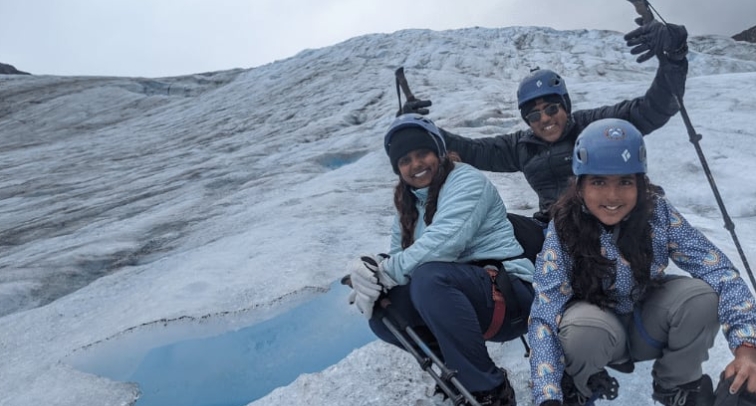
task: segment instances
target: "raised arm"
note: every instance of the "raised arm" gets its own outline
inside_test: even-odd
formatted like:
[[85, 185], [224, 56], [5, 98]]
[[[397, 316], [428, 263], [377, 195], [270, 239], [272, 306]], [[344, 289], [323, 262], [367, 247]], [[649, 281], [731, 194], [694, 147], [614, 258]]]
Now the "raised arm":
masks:
[[641, 54], [637, 61], [641, 63], [656, 55], [658, 66], [655, 77], [650, 87], [643, 96], [628, 100], [609, 106], [575, 112], [576, 120], [584, 125], [602, 118], [620, 118], [630, 122], [646, 135], [660, 128], [668, 122], [680, 109], [677, 98], [683, 98], [688, 69], [687, 52], [687, 32], [684, 26], [662, 23], [655, 21], [628, 33], [625, 37], [633, 55]]

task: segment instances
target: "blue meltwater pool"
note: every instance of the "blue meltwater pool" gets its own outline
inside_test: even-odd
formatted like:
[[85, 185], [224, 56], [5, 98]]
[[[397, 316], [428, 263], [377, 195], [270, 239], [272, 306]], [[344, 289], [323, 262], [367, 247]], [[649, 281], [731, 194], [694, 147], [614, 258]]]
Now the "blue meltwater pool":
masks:
[[126, 359], [139, 359], [138, 353], [131, 357], [123, 353], [128, 347], [119, 352], [110, 351], [74, 365], [85, 371], [119, 380], [137, 383], [142, 393], [136, 406], [241, 406], [262, 397], [277, 387], [288, 385], [302, 374], [320, 371], [338, 362], [353, 350], [375, 339], [365, 320], [347, 304], [348, 288], [334, 282], [329, 290], [277, 317], [235, 331], [212, 337], [179, 341], [153, 348], [146, 352], [138, 364], [120, 368], [113, 364]]

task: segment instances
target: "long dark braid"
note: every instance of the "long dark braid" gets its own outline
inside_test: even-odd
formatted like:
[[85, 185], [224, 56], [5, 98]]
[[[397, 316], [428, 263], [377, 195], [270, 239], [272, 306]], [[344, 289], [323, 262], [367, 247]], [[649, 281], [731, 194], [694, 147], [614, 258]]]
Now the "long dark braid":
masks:
[[[561, 242], [573, 260], [573, 270], [571, 274], [571, 283], [575, 299], [584, 300], [605, 309], [616, 307], [616, 300], [612, 299], [606, 288], [613, 286], [616, 281], [616, 262], [604, 257], [601, 252], [600, 236], [605, 226], [586, 209], [579, 193], [583, 177], [579, 177], [577, 181], [573, 180], [568, 190], [554, 205], [552, 212], [557, 232]], [[655, 201], [660, 189], [649, 182], [643, 174], [637, 174], [636, 178], [638, 191], [638, 199], [635, 207], [628, 217], [615, 227], [620, 227], [617, 245], [622, 256], [630, 265], [635, 283], [632, 294], [635, 300], [641, 299], [647, 288], [651, 285], [650, 270], [653, 259], [650, 222], [655, 205]]]
[[[409, 247], [414, 241], [414, 231], [419, 215], [416, 206], [417, 197], [412, 193], [412, 188], [400, 177], [399, 181], [395, 188], [394, 201], [395, 206], [399, 214], [400, 225], [402, 236], [402, 249]], [[429, 186], [428, 197], [424, 219], [425, 224], [430, 225], [437, 210], [438, 195], [449, 174], [454, 168], [454, 162], [446, 157], [441, 157], [437, 173], [434, 176]]]

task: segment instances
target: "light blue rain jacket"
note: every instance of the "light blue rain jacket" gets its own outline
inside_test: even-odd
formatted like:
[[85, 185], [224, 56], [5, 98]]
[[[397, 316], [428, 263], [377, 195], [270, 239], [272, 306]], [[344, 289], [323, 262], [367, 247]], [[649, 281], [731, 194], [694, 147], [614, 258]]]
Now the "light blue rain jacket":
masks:
[[[390, 257], [381, 264], [383, 268], [398, 284], [407, 284], [414, 269], [421, 264], [434, 261], [464, 263], [479, 260], [502, 260], [523, 254], [523, 249], [515, 238], [513, 228], [506, 216], [506, 208], [495, 186], [482, 172], [467, 164], [456, 162], [445, 183], [440, 189], [436, 212], [431, 224], [427, 226], [423, 220], [428, 189], [424, 188], [413, 191], [418, 198], [417, 207], [419, 215], [414, 234], [414, 243], [403, 251], [401, 247], [401, 235], [398, 214], [395, 218], [392, 230]], [[529, 260], [523, 258], [504, 262], [505, 270], [528, 282], [532, 281], [533, 267]]]

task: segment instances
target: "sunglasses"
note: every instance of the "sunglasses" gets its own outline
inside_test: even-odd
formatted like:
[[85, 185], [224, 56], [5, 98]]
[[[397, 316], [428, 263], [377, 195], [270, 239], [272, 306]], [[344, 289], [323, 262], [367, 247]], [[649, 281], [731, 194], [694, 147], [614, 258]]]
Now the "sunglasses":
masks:
[[540, 121], [542, 117], [542, 113], [544, 113], [550, 117], [553, 116], [559, 112], [560, 104], [550, 104], [542, 110], [533, 110], [526, 115], [525, 118], [528, 123], [532, 124]]

